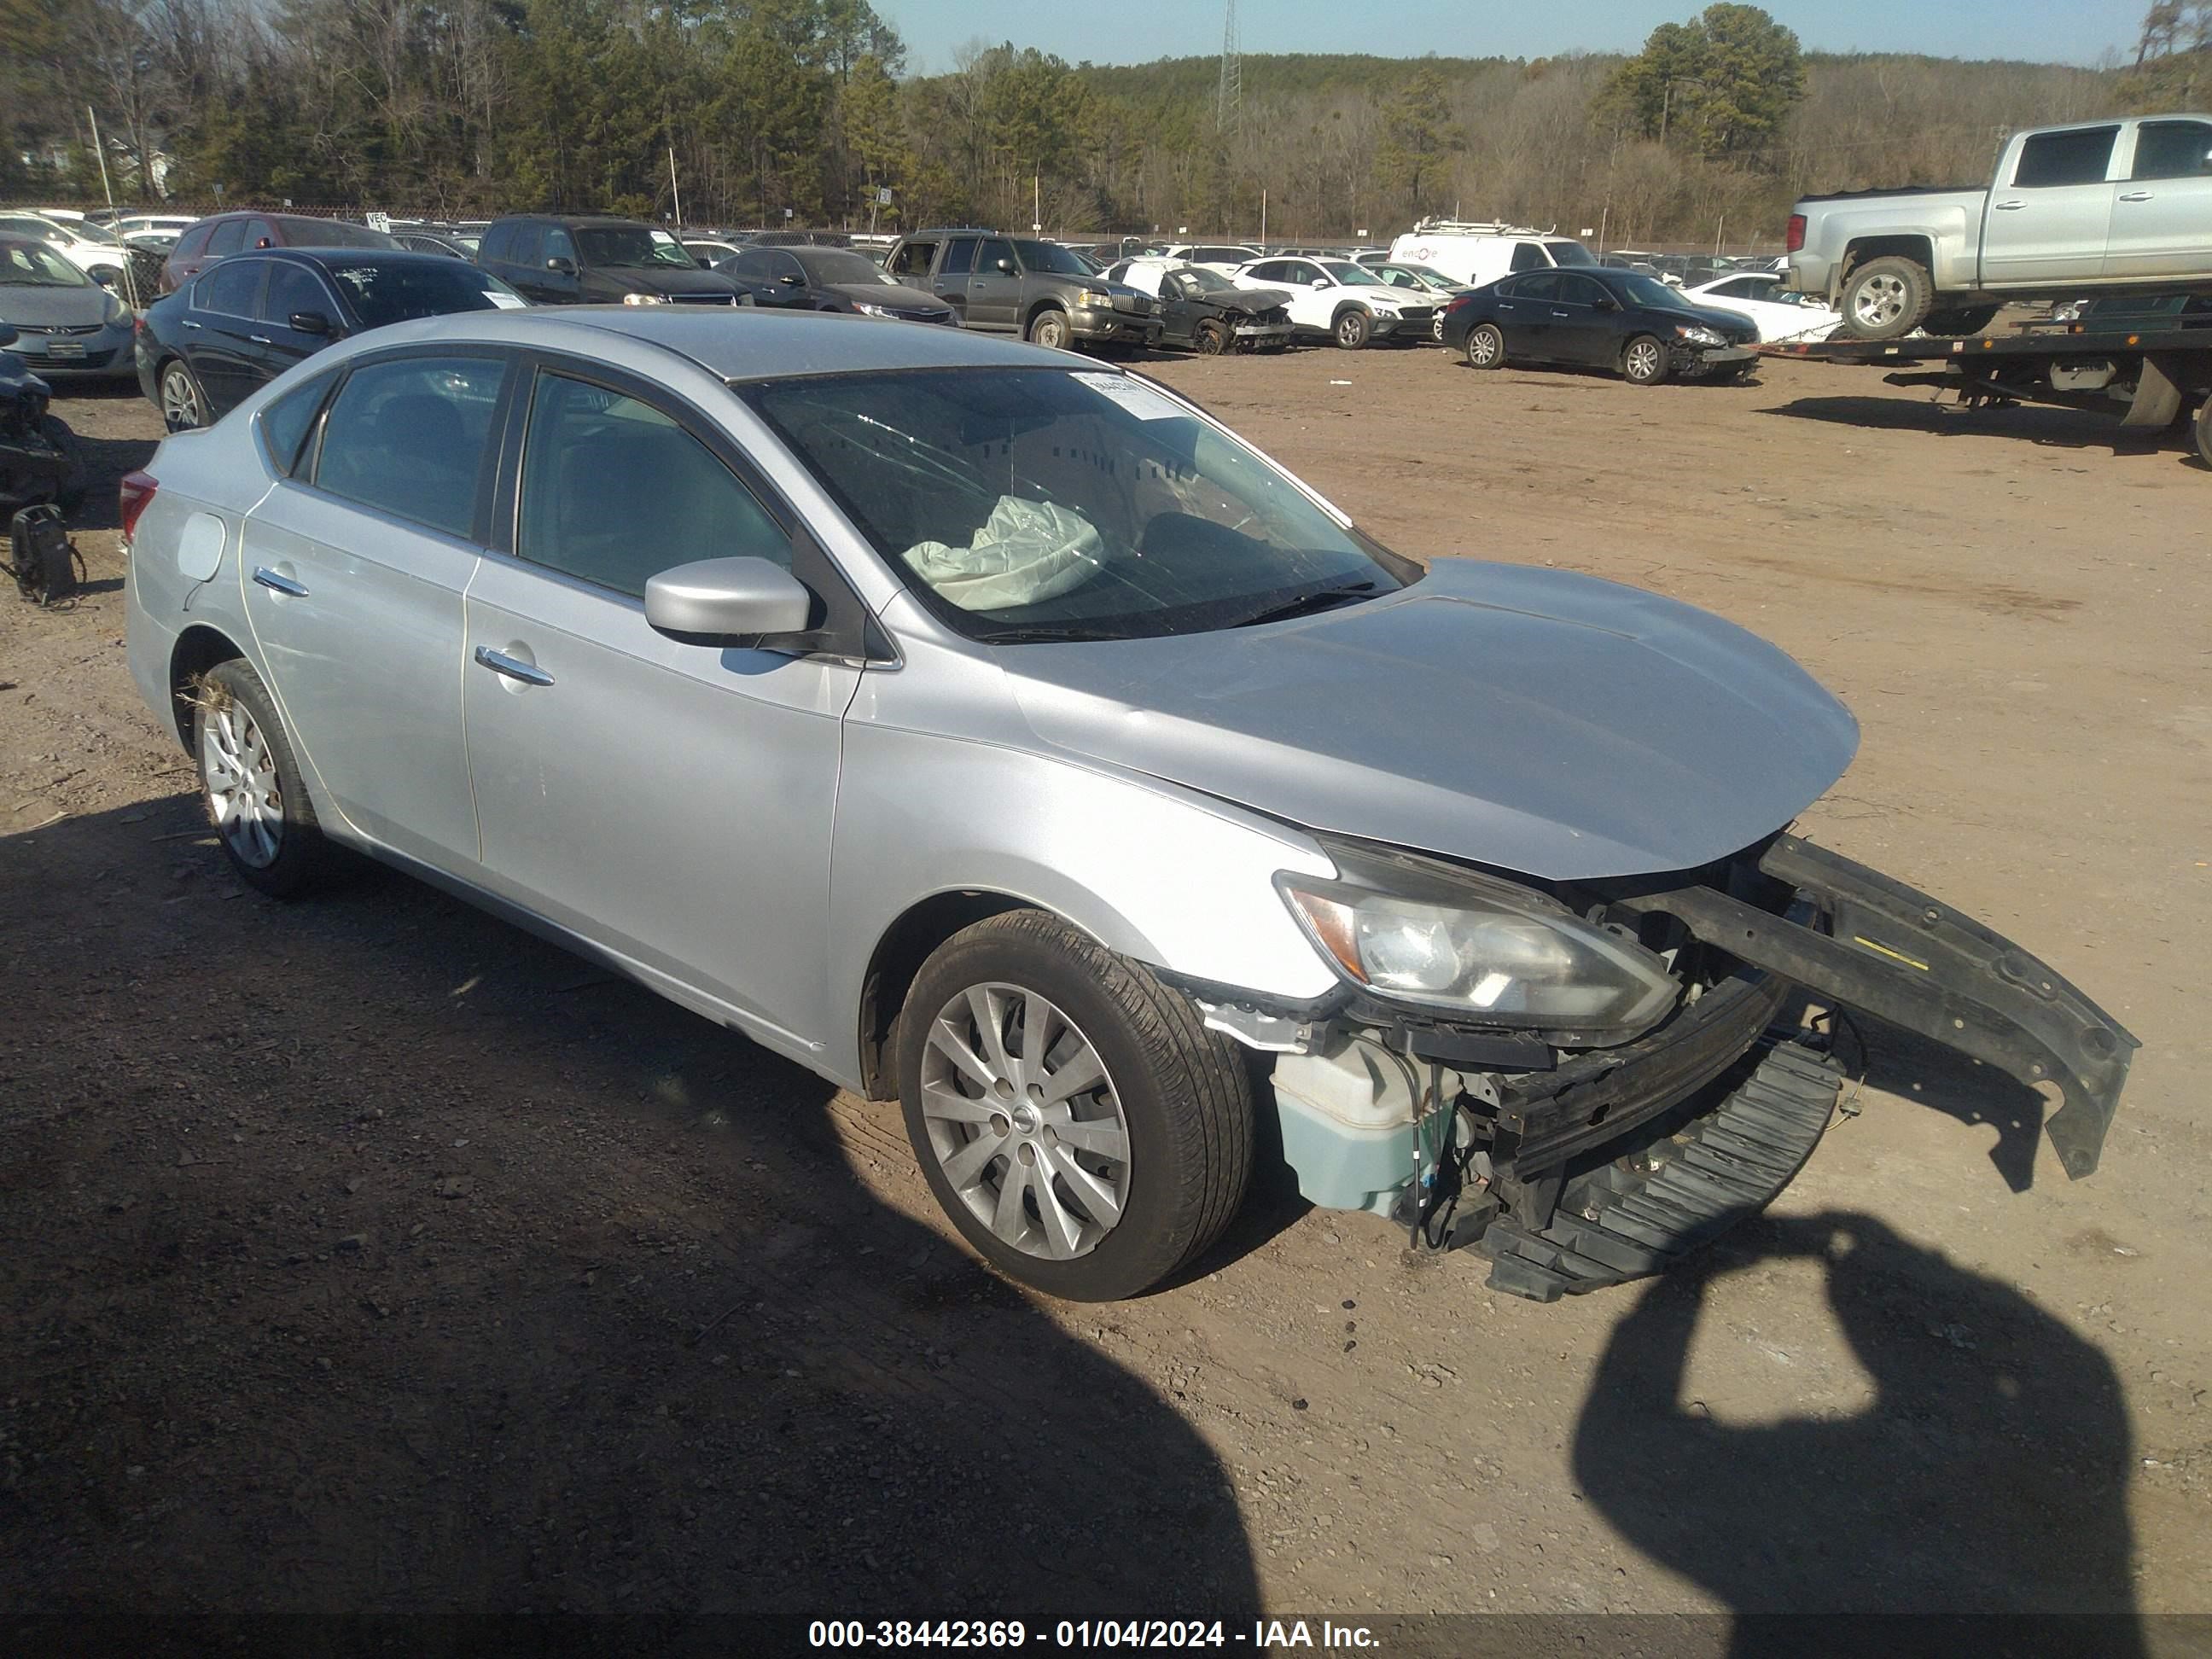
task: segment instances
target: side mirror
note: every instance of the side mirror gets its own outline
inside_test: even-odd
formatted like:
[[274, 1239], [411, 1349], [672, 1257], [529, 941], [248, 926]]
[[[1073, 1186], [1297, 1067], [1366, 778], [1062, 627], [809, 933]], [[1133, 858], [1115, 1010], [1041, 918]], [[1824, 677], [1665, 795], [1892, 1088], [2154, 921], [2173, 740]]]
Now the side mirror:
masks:
[[562, 275], [574, 275], [577, 268], [574, 260], [568, 257], [556, 255], [548, 258], [544, 263], [546, 270]]
[[1002, 258], [995, 261], [995, 268], [1000, 273], [1012, 275], [1016, 273], [1016, 265], [1011, 258]]
[[315, 336], [327, 337], [336, 332], [331, 319], [320, 312], [303, 311], [291, 313], [288, 319], [289, 326], [296, 332]]
[[4, 349], [15, 343], [19, 337], [17, 330], [11, 325], [0, 320], [0, 349]]
[[786, 287], [797, 288], [804, 285], [804, 278], [798, 274], [787, 273], [781, 276], [777, 279], [780, 284]]
[[1310, 288], [1316, 291], [1327, 289], [1330, 285], [1326, 278], [1318, 276], [1312, 279], [1310, 283]]
[[769, 637], [802, 633], [807, 629], [814, 603], [811, 592], [782, 566], [758, 556], [734, 556], [692, 562], [659, 573], [647, 580], [644, 608], [648, 624], [664, 633], [721, 639]]
[[1602, 295], [1593, 302], [1595, 309], [1601, 313], [1609, 313], [1617, 311], [1620, 308], [1618, 302], [1609, 295]]

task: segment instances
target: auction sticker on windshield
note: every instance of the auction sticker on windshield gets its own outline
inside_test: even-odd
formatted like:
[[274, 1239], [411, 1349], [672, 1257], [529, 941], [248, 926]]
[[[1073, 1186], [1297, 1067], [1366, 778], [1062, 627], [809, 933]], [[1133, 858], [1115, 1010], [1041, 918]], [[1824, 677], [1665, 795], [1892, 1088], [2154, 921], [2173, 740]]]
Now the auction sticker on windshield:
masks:
[[1079, 371], [1070, 377], [1099, 392], [1141, 420], [1153, 420], [1188, 416], [1190, 411], [1147, 385], [1121, 374]]

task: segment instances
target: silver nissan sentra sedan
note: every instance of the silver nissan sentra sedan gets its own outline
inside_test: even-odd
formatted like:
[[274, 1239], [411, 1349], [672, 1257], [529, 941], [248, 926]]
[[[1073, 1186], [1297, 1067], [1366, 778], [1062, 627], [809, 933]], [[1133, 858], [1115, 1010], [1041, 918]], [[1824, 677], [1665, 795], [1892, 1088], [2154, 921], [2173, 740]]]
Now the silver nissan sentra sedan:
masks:
[[1419, 1249], [1477, 1249], [1498, 1288], [1542, 1300], [1653, 1272], [1773, 1196], [1809, 1155], [1834, 1105], [1838, 1073], [1806, 1010], [1861, 1008], [2051, 1091], [2051, 1139], [2069, 1174], [2094, 1170], [2136, 1041], [2050, 968], [1948, 907], [1787, 833], [1854, 754], [1852, 717], [1780, 651], [1710, 614], [1606, 581], [1518, 565], [1407, 560], [1181, 396], [1098, 362], [951, 331], [816, 314], [696, 314], [683, 307], [473, 313], [376, 331], [311, 359], [206, 430], [173, 435], [125, 486], [130, 662], [141, 692], [195, 757], [222, 849], [245, 883], [290, 899], [361, 852], [476, 901], [872, 1098], [899, 1098], [920, 1167], [953, 1224], [1000, 1271], [1056, 1297], [1132, 1296], [1189, 1267], [1238, 1208], [1257, 1158], [1283, 1158], [1311, 1202], [1389, 1217]]

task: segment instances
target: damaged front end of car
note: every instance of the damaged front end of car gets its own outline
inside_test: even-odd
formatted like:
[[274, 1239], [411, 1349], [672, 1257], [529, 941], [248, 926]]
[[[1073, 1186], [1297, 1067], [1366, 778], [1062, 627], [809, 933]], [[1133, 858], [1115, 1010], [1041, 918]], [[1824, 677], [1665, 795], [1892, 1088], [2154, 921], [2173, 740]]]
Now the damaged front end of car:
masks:
[[1194, 988], [1212, 1026], [1271, 1053], [1284, 1154], [1310, 1202], [1386, 1215], [1425, 1251], [1474, 1249], [1492, 1261], [1492, 1287], [1542, 1302], [1655, 1273], [1770, 1202], [1811, 1155], [1835, 1108], [1844, 1070], [1805, 1017], [1808, 1005], [1858, 1012], [1947, 1046], [2058, 1099], [2045, 1128], [2069, 1177], [2094, 1171], [2138, 1042], [2064, 978], [2011, 942], [1930, 897], [1799, 837], [1784, 833], [1703, 869], [1614, 881], [1515, 882], [1441, 860], [1359, 843], [1327, 842], [1340, 879], [1283, 877], [1284, 898], [1345, 981], [1337, 994], [1306, 1007], [1261, 1006], [1218, 988]]

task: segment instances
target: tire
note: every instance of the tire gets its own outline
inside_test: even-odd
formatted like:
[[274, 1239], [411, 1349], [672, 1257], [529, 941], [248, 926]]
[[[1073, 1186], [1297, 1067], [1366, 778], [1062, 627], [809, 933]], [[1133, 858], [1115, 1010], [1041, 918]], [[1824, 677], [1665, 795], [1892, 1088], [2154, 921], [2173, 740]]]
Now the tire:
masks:
[[1338, 348], [1348, 350], [1357, 350], [1365, 348], [1371, 337], [1371, 319], [1364, 310], [1356, 307], [1348, 307], [1336, 316], [1332, 325], [1332, 338]]
[[[1045, 912], [1021, 909], [987, 919], [956, 934], [927, 959], [906, 996], [897, 1030], [900, 1088], [909, 1140], [935, 1198], [968, 1243], [1006, 1277], [1073, 1302], [1135, 1297], [1176, 1273], [1216, 1239], [1243, 1200], [1253, 1159], [1255, 1107], [1249, 1073], [1227, 1039], [1206, 1029], [1194, 1005], [1146, 971]], [[1018, 1092], [1031, 1018], [1046, 1031], [1047, 1079], [1098, 1078], [1057, 1103]], [[1043, 1188], [1057, 1218], [1046, 1217], [1033, 1172], [1053, 1170]]]
[[1462, 346], [1468, 367], [1479, 369], [1494, 370], [1504, 368], [1506, 362], [1505, 341], [1501, 331], [1492, 323], [1482, 323], [1470, 330]]
[[323, 884], [338, 868], [343, 855], [323, 835], [272, 697], [249, 664], [234, 658], [208, 671], [195, 690], [193, 738], [204, 799], [232, 870], [248, 885], [270, 896], [288, 900], [301, 897]]
[[157, 379], [160, 404], [166, 429], [173, 433], [202, 428], [209, 424], [207, 399], [195, 374], [182, 358], [170, 358], [161, 366]]
[[1030, 320], [1025, 336], [1030, 342], [1048, 349], [1066, 349], [1070, 345], [1071, 331], [1066, 313], [1055, 308], [1048, 307], [1037, 313]]
[[1231, 339], [1225, 329], [1218, 322], [1208, 322], [1200, 325], [1194, 335], [1194, 348], [1199, 355], [1220, 356], [1229, 352]]
[[2212, 397], [2209, 397], [2198, 408], [2193, 424], [2194, 439], [2198, 455], [2208, 467], [2212, 467]]
[[1660, 385], [1668, 379], [1671, 367], [1668, 347], [1656, 337], [1646, 334], [1632, 337], [1624, 349], [1621, 358], [1621, 374], [1631, 384], [1646, 386]]
[[1856, 267], [1846, 279], [1838, 300], [1844, 332], [1851, 338], [1886, 341], [1904, 337], [1922, 325], [1932, 306], [1933, 287], [1928, 270], [1915, 260], [1895, 255], [1875, 258]]
[[1969, 336], [1979, 334], [1993, 320], [2000, 307], [1991, 305], [1929, 311], [1921, 325], [1929, 334], [1938, 336]]

